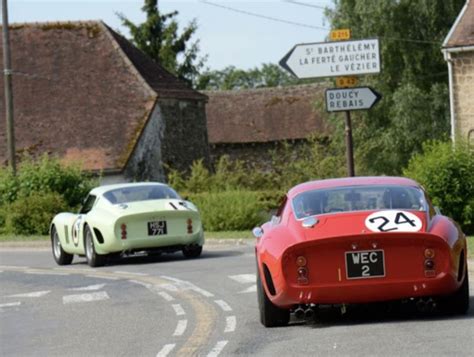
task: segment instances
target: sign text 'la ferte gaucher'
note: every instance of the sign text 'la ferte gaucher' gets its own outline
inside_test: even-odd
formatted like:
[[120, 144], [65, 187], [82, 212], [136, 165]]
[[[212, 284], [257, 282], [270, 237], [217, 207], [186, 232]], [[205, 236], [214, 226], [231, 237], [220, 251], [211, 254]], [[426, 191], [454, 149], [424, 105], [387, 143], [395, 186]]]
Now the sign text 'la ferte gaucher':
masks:
[[362, 40], [356, 40], [316, 43], [304, 44], [296, 45], [280, 62], [281, 66], [299, 78], [329, 77], [380, 73], [380, 58], [379, 43], [378, 39], [364, 39]]

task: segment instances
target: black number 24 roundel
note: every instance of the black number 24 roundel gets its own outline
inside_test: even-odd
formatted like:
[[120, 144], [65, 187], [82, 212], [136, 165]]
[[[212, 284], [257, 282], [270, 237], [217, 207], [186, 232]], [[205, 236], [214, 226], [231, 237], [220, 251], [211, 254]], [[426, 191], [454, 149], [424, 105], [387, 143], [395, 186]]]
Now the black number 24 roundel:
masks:
[[414, 232], [419, 231], [422, 227], [422, 222], [415, 214], [405, 211], [386, 210], [388, 211], [383, 211], [375, 212], [368, 216], [365, 221], [365, 226], [374, 232], [394, 232], [398, 231], [403, 232]]

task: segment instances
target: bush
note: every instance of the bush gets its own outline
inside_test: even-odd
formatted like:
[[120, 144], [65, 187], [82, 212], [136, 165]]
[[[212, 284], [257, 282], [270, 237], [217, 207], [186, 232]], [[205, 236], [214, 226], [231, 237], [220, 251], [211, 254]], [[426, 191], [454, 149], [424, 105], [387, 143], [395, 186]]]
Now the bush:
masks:
[[410, 160], [408, 166], [403, 172], [405, 176], [410, 177], [414, 179], [424, 186], [431, 198], [434, 205], [439, 206], [444, 214], [452, 218], [460, 223], [465, 233], [470, 234], [474, 234], [474, 155], [467, 145], [460, 144], [453, 148], [451, 142], [428, 142], [423, 145], [423, 153], [414, 155]]
[[189, 200], [193, 202], [199, 209], [205, 230], [212, 231], [245, 230], [249, 230], [265, 221], [264, 203], [260, 202], [258, 193], [249, 191], [227, 191], [225, 192], [214, 192], [193, 194], [189, 196]]
[[5, 233], [21, 235], [38, 234], [43, 235], [48, 234], [50, 224], [52, 219], [56, 214], [67, 210], [68, 206], [61, 194], [50, 192], [45, 193], [39, 192], [18, 199], [12, 203], [4, 206], [6, 210], [5, 219]]
[[92, 187], [96, 186], [97, 182], [88, 175], [82, 172], [79, 166], [62, 166], [58, 159], [50, 158], [46, 155], [36, 162], [29, 159], [25, 159], [19, 167], [18, 173], [16, 177], [12, 175], [11, 170], [4, 168], [0, 168], [0, 204], [10, 203], [14, 202], [17, 198], [25, 198], [36, 192], [55, 192], [63, 196], [67, 204], [71, 207], [75, 207], [80, 204], [82, 200]]

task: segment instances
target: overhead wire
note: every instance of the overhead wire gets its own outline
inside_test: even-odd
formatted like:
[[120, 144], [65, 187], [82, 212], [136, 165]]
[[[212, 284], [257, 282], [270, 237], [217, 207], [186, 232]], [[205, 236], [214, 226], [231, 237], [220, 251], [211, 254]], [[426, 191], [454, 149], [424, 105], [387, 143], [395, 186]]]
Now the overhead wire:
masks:
[[[202, 3], [230, 11], [268, 20], [287, 24], [302, 27], [314, 29], [318, 30], [331, 31], [331, 29], [326, 27], [307, 24], [274, 17], [239, 9], [225, 5], [220, 4], [207, 0], [198, 0]], [[420, 40], [414, 39], [409, 39], [392, 37], [382, 36], [375, 36], [381, 39], [392, 41], [407, 42], [423, 44], [428, 44], [441, 45], [441, 41]], [[299, 1], [291, 0], [285, 0], [285, 2], [291, 3], [296, 5], [305, 6], [316, 8], [320, 9], [320, 8], [324, 9], [326, 7], [304, 3]], [[357, 41], [357, 38], [352, 39]]]
[[222, 8], [230, 11], [264, 19], [291, 25], [319, 30], [329, 31], [330, 29], [325, 27], [306, 24], [288, 20], [283, 19], [269, 16], [256, 13], [244, 10], [242, 10], [229, 6], [216, 3], [206, 0], [200, 0], [200, 2], [209, 5], [216, 7]]

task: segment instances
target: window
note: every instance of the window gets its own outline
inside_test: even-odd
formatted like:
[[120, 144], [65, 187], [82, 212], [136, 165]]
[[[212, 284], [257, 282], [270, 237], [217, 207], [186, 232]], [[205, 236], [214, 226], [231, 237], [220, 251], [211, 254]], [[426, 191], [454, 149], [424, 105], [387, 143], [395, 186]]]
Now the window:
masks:
[[87, 214], [93, 208], [96, 198], [96, 196], [94, 195], [88, 195], [84, 201], [84, 202], [80, 210], [80, 213], [83, 214]]
[[399, 209], [426, 210], [427, 204], [422, 191], [416, 187], [400, 186], [358, 186], [342, 187], [309, 191], [297, 195], [293, 200], [293, 208], [296, 218], [299, 219], [309, 216], [328, 213], [364, 210], [389, 209]]
[[120, 188], [108, 191], [104, 193], [104, 197], [112, 204], [119, 204], [140, 201], [152, 200], [161, 199], [181, 199], [179, 195], [175, 191], [169, 187], [164, 185], [145, 185], [141, 186], [133, 186]]

